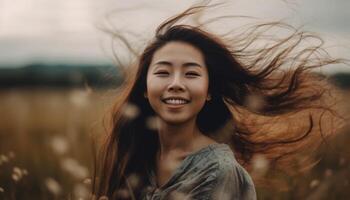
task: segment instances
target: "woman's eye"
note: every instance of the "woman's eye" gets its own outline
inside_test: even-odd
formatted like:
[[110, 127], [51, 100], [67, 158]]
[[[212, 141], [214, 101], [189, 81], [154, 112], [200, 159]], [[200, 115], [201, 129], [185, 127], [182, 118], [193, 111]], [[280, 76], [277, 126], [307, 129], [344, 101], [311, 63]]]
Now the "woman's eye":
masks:
[[169, 73], [165, 71], [159, 71], [161, 72], [157, 72], [154, 74], [161, 75], [168, 75]]
[[187, 73], [186, 74], [186, 75], [191, 76], [199, 76], [199, 74], [194, 72], [189, 72]]

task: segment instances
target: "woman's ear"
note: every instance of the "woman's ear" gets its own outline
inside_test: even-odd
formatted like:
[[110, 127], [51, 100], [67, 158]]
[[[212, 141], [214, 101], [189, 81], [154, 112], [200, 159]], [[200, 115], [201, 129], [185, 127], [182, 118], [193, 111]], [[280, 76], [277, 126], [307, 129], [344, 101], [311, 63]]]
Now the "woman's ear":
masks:
[[144, 96], [147, 100], [147, 97], [148, 99], [147, 92], [144, 92]]

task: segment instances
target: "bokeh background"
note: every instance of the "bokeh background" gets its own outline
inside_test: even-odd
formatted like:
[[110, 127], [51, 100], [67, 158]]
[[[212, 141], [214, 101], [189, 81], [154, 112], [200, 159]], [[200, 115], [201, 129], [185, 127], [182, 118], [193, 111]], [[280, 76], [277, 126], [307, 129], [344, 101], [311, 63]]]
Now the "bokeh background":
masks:
[[[138, 33], [146, 37], [152, 35], [156, 26], [169, 17], [199, 1], [123, 0], [77, 0], [61, 1], [39, 0], [0, 0], [0, 199], [88, 199], [91, 181], [93, 146], [93, 138], [104, 132], [103, 120], [113, 100], [113, 90], [117, 88], [122, 78], [116, 68], [114, 52], [123, 53], [122, 48], [113, 42], [113, 37], [104, 30], [111, 30]], [[327, 51], [334, 57], [350, 58], [350, 0], [269, 0], [232, 0], [217, 12], [213, 11], [207, 14], [217, 16], [228, 14], [253, 16], [266, 21], [282, 20], [295, 26], [303, 25], [302, 29], [316, 33], [324, 39]], [[258, 187], [258, 199], [350, 199], [349, 131], [346, 127], [323, 149], [322, 160], [311, 171], [288, 180], [288, 189], [284, 184], [279, 190]], [[343, 65], [327, 66], [322, 71], [325, 75], [330, 76], [345, 95], [350, 97], [350, 67]], [[262, 158], [257, 165], [264, 171], [268, 163]], [[344, 110], [350, 110], [345, 105]]]

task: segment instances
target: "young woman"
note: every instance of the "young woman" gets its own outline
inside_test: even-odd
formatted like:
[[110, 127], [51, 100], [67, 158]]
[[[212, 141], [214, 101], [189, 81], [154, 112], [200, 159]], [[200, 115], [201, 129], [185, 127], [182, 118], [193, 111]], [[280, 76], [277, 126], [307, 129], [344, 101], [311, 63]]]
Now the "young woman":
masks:
[[[200, 6], [188, 9], [183, 13], [168, 20], [158, 27], [154, 40], [148, 45], [139, 57], [136, 68], [128, 68], [129, 72], [123, 85], [119, 88], [115, 106], [112, 112], [112, 127], [102, 147], [100, 158], [97, 162], [97, 172], [94, 181], [94, 194], [98, 197], [104, 196], [114, 199], [256, 199], [256, 193], [252, 179], [245, 169], [251, 170], [255, 155], [263, 155], [273, 166], [282, 167], [286, 170], [295, 167], [293, 157], [294, 153], [320, 143], [318, 133], [322, 133], [321, 122], [326, 111], [334, 114], [331, 106], [327, 104], [325, 95], [328, 85], [320, 76], [313, 73], [311, 69], [340, 61], [329, 58], [310, 59], [311, 54], [319, 51], [319, 47], [304, 49], [295, 54], [291, 53], [306, 36], [296, 32], [270, 46], [254, 51], [247, 48], [252, 42], [261, 27], [281, 26], [281, 24], [267, 24], [258, 26], [240, 42], [231, 43], [208, 32], [198, 26], [178, 24], [180, 20], [204, 9]], [[294, 128], [281, 123], [295, 118], [295, 114], [303, 121], [298, 121], [299, 128]], [[294, 68], [283, 68], [285, 64]]]

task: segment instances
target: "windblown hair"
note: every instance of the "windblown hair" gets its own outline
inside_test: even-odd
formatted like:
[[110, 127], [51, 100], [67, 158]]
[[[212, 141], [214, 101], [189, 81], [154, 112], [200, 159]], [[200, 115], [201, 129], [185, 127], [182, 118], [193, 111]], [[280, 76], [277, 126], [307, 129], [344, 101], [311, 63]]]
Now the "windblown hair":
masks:
[[[245, 32], [234, 37], [230, 34], [220, 35], [215, 35], [205, 30], [205, 24], [190, 25], [179, 23], [184, 19], [203, 11], [207, 6], [195, 6], [166, 21], [157, 28], [154, 39], [150, 42], [139, 57], [135, 66], [130, 66], [126, 71], [124, 82], [118, 89], [114, 107], [111, 111], [111, 126], [103, 144], [98, 158], [94, 180], [94, 193], [97, 197], [104, 196], [114, 199], [118, 199], [121, 191], [129, 190], [133, 198], [137, 198], [142, 184], [147, 182], [146, 176], [149, 168], [154, 167], [155, 154], [159, 146], [158, 136], [155, 130], [148, 127], [149, 119], [156, 115], [143, 95], [146, 88], [146, 81], [147, 71], [154, 53], [169, 42], [178, 41], [190, 44], [200, 50], [204, 56], [209, 76], [209, 92], [213, 99], [206, 103], [198, 115], [197, 125], [203, 133], [219, 141], [230, 145], [240, 163], [249, 171], [254, 172], [254, 157], [263, 156], [270, 164], [270, 169], [295, 172], [313, 164], [308, 151], [316, 148], [335, 130], [342, 125], [341, 120], [334, 107], [337, 99], [334, 90], [325, 76], [316, 73], [315, 70], [323, 66], [342, 62], [342, 60], [331, 58], [322, 48], [323, 43], [321, 39], [314, 35], [301, 31], [281, 22], [277, 22], [254, 25]], [[271, 28], [280, 28], [293, 32], [281, 39], [272, 38], [262, 47], [253, 47]], [[138, 113], [134, 118], [125, 114], [125, 108], [136, 105]], [[302, 42], [309, 39], [320, 42], [316, 46], [302, 47]], [[133, 185], [128, 180], [136, 174], [141, 184]], [[305, 159], [296, 161], [296, 154], [303, 154]], [[259, 184], [259, 177], [253, 177]]]

